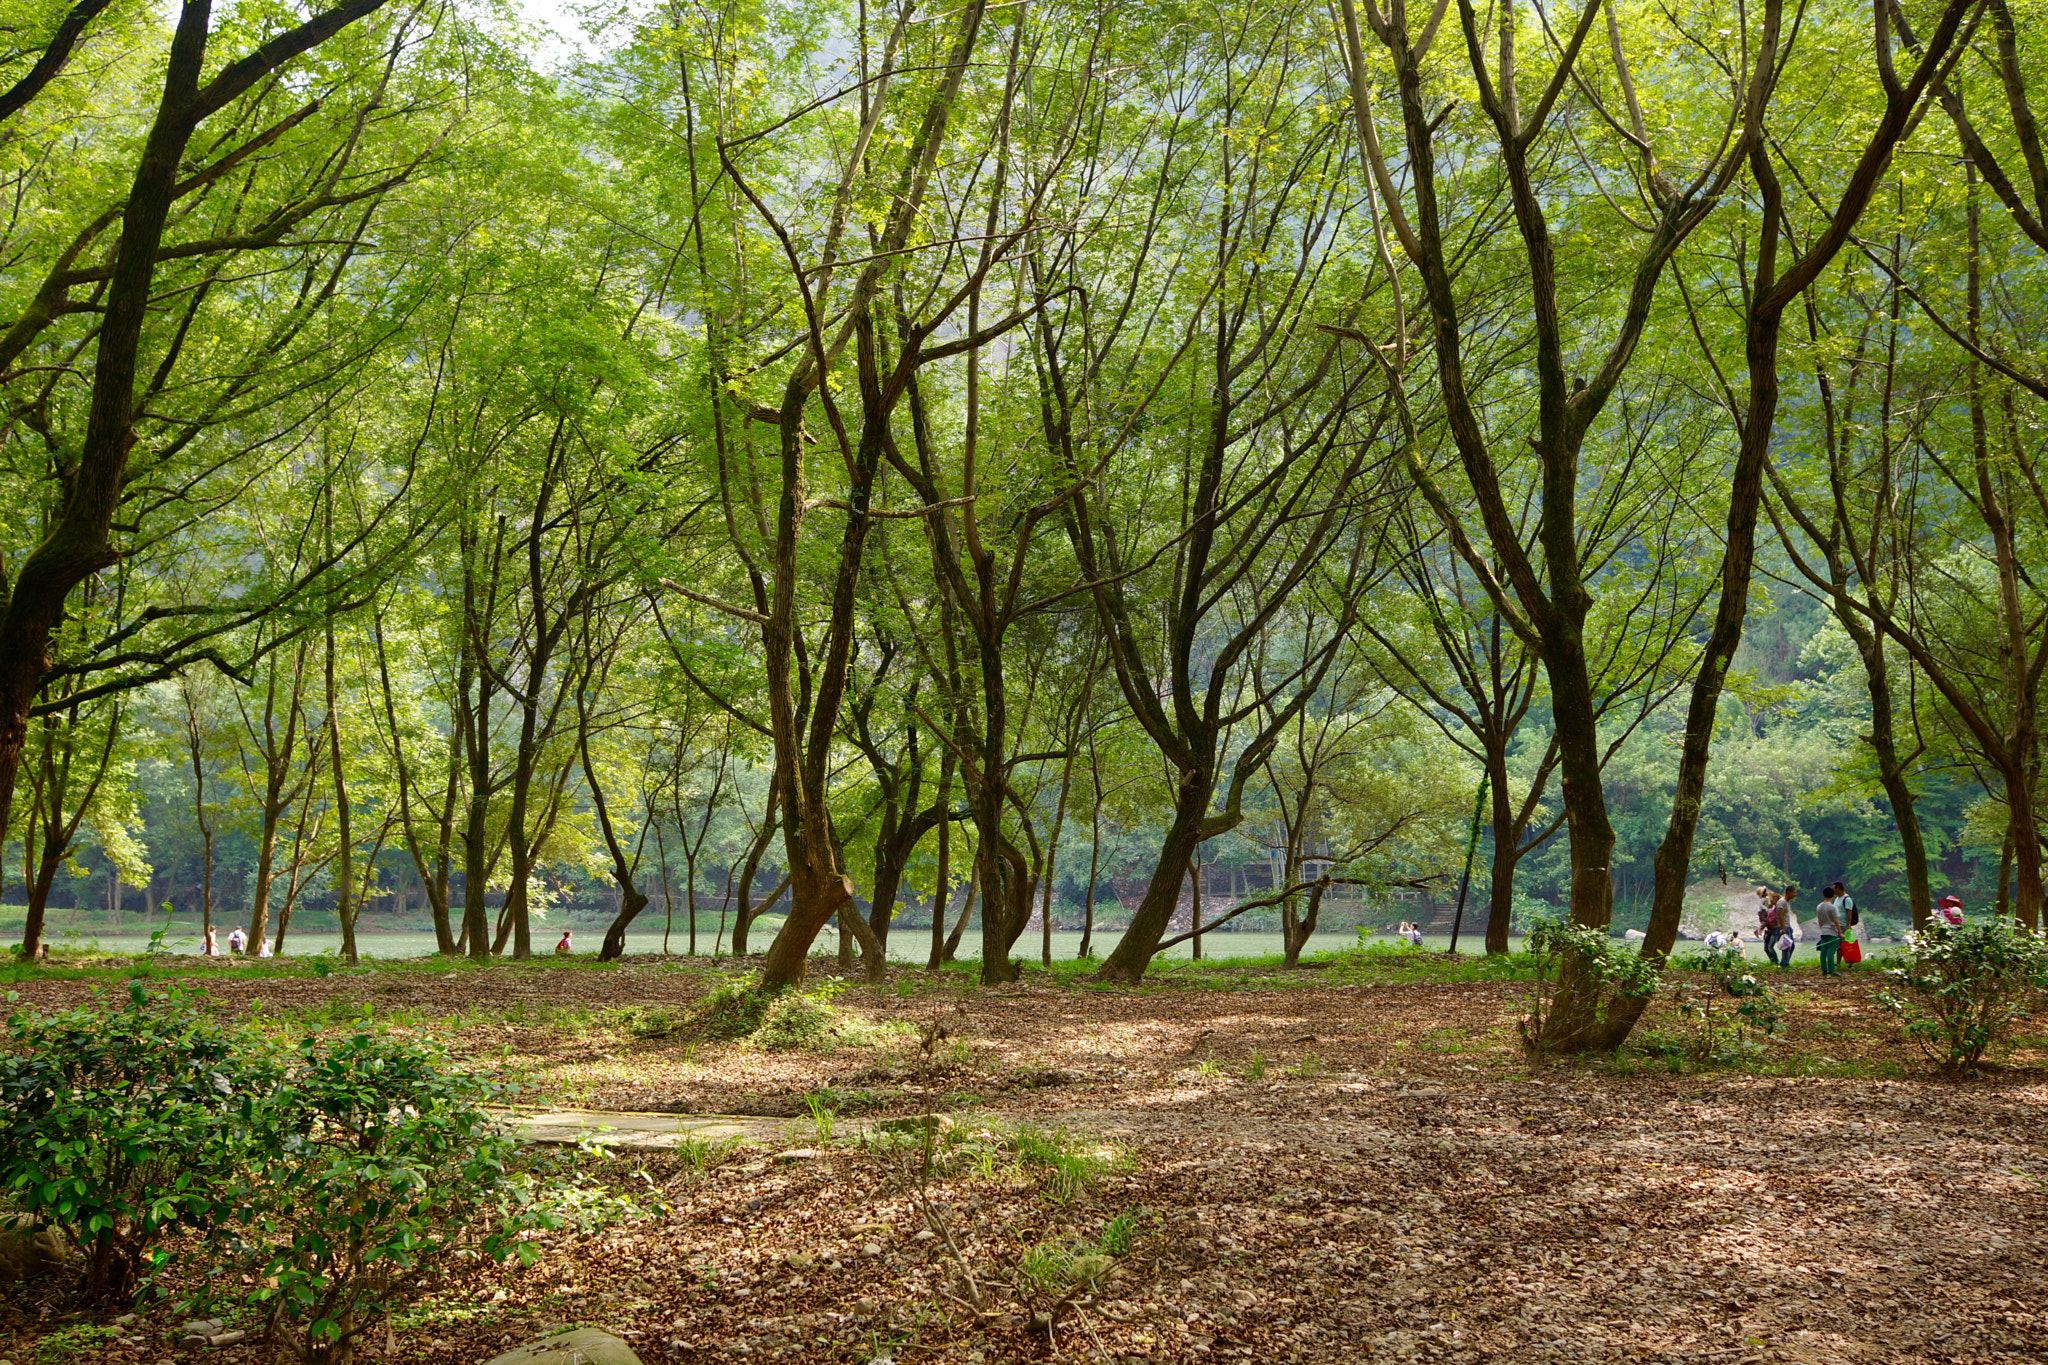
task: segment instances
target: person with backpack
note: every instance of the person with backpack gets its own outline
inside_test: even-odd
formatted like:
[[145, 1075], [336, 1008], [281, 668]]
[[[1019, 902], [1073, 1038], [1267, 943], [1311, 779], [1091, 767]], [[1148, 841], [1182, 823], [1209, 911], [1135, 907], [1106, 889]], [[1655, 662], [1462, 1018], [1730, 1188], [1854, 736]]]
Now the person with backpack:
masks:
[[1837, 881], [1834, 886], [1836, 902], [1841, 921], [1841, 965], [1852, 967], [1860, 963], [1862, 955], [1860, 945], [1860, 914], [1853, 898], [1847, 890], [1845, 882]]
[[1837, 975], [1836, 964], [1842, 941], [1842, 923], [1835, 885], [1828, 885], [1816, 910], [1816, 923], [1819, 936], [1817, 945], [1822, 976]]
[[1767, 957], [1772, 957], [1776, 938], [1774, 895], [1768, 886], [1760, 885], [1755, 888], [1757, 903], [1757, 935], [1764, 945]]

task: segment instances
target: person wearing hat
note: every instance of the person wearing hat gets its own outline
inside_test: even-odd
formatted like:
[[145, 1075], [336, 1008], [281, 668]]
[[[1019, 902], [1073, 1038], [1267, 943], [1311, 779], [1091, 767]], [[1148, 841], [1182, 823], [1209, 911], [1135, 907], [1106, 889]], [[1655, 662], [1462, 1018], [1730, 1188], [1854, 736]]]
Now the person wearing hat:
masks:
[[1946, 924], [1952, 927], [1960, 926], [1963, 921], [1963, 907], [1959, 898], [1951, 894], [1942, 898], [1934, 908], [1934, 915]]

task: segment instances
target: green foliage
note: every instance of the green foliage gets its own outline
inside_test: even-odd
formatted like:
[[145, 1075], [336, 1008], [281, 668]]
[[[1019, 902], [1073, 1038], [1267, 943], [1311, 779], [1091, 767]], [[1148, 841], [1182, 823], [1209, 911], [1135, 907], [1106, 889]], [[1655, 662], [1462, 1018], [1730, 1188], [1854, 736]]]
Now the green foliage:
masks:
[[1043, 1178], [1048, 1196], [1058, 1203], [1068, 1203], [1093, 1189], [1102, 1176], [1129, 1163], [1127, 1158], [1116, 1147], [1079, 1138], [1063, 1130], [1026, 1127], [1014, 1134], [1009, 1142], [1024, 1169]]
[[1901, 1018], [1903, 1029], [1937, 1065], [1956, 1072], [1973, 1067], [2011, 1036], [2019, 1020], [2048, 990], [2048, 945], [2037, 935], [2002, 921], [1986, 918], [1955, 926], [1937, 922], [1907, 936], [1904, 947], [1888, 957], [1887, 984], [1878, 999]]
[[[1537, 976], [1528, 1014], [1518, 1025], [1525, 1047], [1538, 1057], [1551, 1050], [1603, 1032], [1617, 1004], [1645, 1000], [1658, 990], [1661, 960], [1645, 957], [1626, 941], [1613, 938], [1605, 930], [1554, 920], [1540, 920], [1530, 929], [1525, 946], [1537, 961]], [[1559, 1002], [1566, 996], [1562, 983], [1567, 974], [1578, 974], [1589, 989], [1591, 1008], [1582, 1017], [1562, 1022], [1569, 1038], [1560, 1038]], [[1559, 984], [1552, 988], [1553, 973]]]
[[353, 1340], [461, 1257], [532, 1256], [522, 1234], [570, 1220], [588, 1226], [616, 1216], [615, 1201], [519, 1164], [517, 1144], [484, 1106], [502, 1095], [488, 1083], [452, 1070], [433, 1049], [358, 1032], [331, 1044], [308, 1038], [289, 1062], [257, 1034], [231, 1034], [198, 1008], [194, 992], [150, 994], [136, 984], [120, 1009], [96, 1005], [39, 1019], [18, 1012], [8, 1022], [9, 1054], [0, 1061], [0, 1175], [10, 1201], [66, 1232], [87, 1251], [86, 1293], [97, 1301], [121, 1302], [149, 1285], [165, 1236], [191, 1234], [185, 1255], [204, 1302], [245, 1293], [273, 1336], [309, 1363], [346, 1359]]
[[247, 1206], [233, 1240], [260, 1285], [251, 1296], [304, 1363], [346, 1358], [350, 1343], [464, 1254], [499, 1260], [515, 1251], [530, 1259], [534, 1248], [520, 1234], [557, 1224], [557, 1215], [537, 1202], [534, 1180], [516, 1169], [517, 1143], [482, 1106], [498, 1096], [486, 1082], [447, 1069], [444, 1057], [425, 1047], [358, 1033], [329, 1046], [308, 1040], [297, 1063], [249, 1114]]
[[763, 1051], [829, 1051], [838, 1041], [841, 1030], [838, 1012], [828, 1003], [829, 995], [791, 990], [774, 995], [764, 1010], [759, 1025], [748, 1041], [748, 1046]]
[[1129, 1253], [1134, 1239], [1137, 1223], [1136, 1215], [1128, 1211], [1117, 1214], [1105, 1224], [1098, 1238], [1097, 1246], [1103, 1254], [1111, 1256], [1123, 1256]]
[[90, 1299], [118, 1304], [132, 1298], [156, 1262], [158, 1244], [168, 1233], [212, 1229], [233, 1209], [251, 1095], [272, 1082], [277, 1068], [264, 1051], [230, 1034], [200, 1009], [198, 992], [174, 991], [151, 997], [136, 983], [118, 1008], [103, 992], [82, 1008], [40, 1017], [17, 1011], [7, 1020], [8, 1055], [0, 1060], [0, 1189], [18, 1207], [63, 1230], [85, 1250], [85, 1291]]
[[1703, 974], [1712, 980], [1705, 986], [1683, 979], [1672, 982], [1673, 1006], [1691, 1027], [1682, 1045], [1666, 1050], [1669, 1055], [1692, 1064], [1727, 1063], [1754, 1059], [1761, 1049], [1756, 1035], [1775, 1035], [1782, 1022], [1782, 1005], [1769, 984], [1749, 971], [1747, 961], [1738, 950], [1724, 948], [1706, 950], [1673, 960], [1673, 969]]
[[828, 1092], [810, 1092], [805, 1097], [805, 1104], [820, 1141], [829, 1142], [832, 1138], [837, 1116], [836, 1099]]
[[107, 1349], [123, 1335], [117, 1327], [92, 1324], [77, 1324], [45, 1333], [36, 1343], [35, 1365], [71, 1365], [75, 1362], [99, 1361], [105, 1359]]
[[713, 988], [692, 1010], [692, 1031], [695, 1036], [717, 1040], [729, 1040], [748, 1037], [757, 1031], [774, 997], [739, 981], [726, 981]]

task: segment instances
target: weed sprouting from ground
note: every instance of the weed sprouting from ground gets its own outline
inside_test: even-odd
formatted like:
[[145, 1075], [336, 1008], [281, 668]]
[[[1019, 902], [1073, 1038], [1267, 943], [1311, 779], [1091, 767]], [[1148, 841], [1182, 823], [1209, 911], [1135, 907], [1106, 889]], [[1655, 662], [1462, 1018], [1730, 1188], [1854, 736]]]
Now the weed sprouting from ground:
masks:
[[837, 1114], [836, 1098], [828, 1091], [811, 1093], [805, 1096], [805, 1104], [820, 1142], [830, 1142], [833, 1136]]
[[1104, 1255], [1115, 1256], [1127, 1255], [1131, 1249], [1137, 1225], [1137, 1218], [1134, 1213], [1127, 1211], [1116, 1215], [1105, 1224], [1098, 1239], [1098, 1248]]
[[1023, 1128], [1013, 1135], [1009, 1143], [1017, 1155], [1021, 1166], [1043, 1178], [1048, 1196], [1063, 1204], [1091, 1191], [1103, 1175], [1128, 1166], [1128, 1158], [1112, 1145], [1080, 1139], [1062, 1129]]

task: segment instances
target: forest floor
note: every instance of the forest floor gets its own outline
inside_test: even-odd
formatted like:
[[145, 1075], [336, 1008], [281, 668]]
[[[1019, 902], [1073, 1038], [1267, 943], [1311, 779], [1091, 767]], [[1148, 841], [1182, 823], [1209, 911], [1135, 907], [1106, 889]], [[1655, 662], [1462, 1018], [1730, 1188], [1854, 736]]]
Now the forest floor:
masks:
[[[962, 1362], [1079, 1361], [2011, 1362], [2048, 1360], [2048, 1313], [2039, 1294], [2048, 1223], [2048, 1019], [1998, 1069], [1958, 1082], [1927, 1069], [1874, 998], [1878, 974], [1781, 977], [1787, 1022], [1779, 1034], [1700, 1066], [1685, 1055], [1686, 1022], [1660, 1003], [1617, 1059], [1532, 1067], [1515, 1040], [1528, 986], [1486, 964], [1371, 951], [1288, 974], [1268, 964], [1181, 966], [1136, 989], [1098, 988], [1069, 969], [982, 989], [962, 975], [900, 970], [880, 989], [846, 983], [812, 1046], [772, 1052], [675, 1031], [718, 974], [706, 966], [639, 958], [611, 966], [391, 964], [324, 975], [217, 968], [200, 978], [214, 1001], [280, 1028], [375, 1026], [436, 1037], [463, 1058], [517, 1075], [532, 1105], [773, 1118], [767, 1142], [616, 1154], [581, 1164], [637, 1206], [587, 1231], [553, 1235], [538, 1266], [480, 1270], [406, 1310], [366, 1358], [471, 1365], [562, 1323], [599, 1326], [626, 1337], [644, 1361]], [[929, 1112], [951, 1119], [927, 1167], [924, 1142], [880, 1132], [879, 1120]], [[0, 1319], [0, 1361], [41, 1361], [25, 1304]], [[88, 998], [94, 981], [15, 981], [22, 1003], [47, 1008]], [[161, 1344], [93, 1355], [111, 1361], [168, 1359]]]

